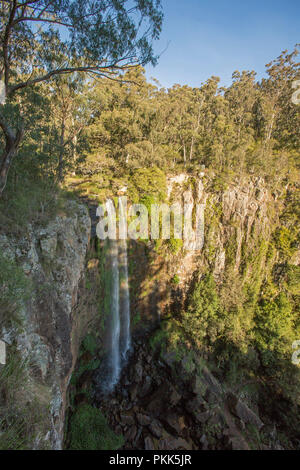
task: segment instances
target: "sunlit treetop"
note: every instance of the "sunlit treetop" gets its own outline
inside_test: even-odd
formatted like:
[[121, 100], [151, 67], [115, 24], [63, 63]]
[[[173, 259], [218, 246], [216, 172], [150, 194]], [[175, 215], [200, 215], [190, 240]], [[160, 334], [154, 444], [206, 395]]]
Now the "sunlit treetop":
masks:
[[70, 73], [76, 70], [107, 76], [122, 72], [126, 67], [149, 63], [153, 64], [158, 60], [153, 51], [152, 42], [159, 37], [163, 18], [160, 0], [22, 0], [5, 0], [1, 2], [0, 11], [1, 22], [0, 29], [1, 78], [5, 83], [7, 95], [30, 84], [46, 80], [57, 74]]

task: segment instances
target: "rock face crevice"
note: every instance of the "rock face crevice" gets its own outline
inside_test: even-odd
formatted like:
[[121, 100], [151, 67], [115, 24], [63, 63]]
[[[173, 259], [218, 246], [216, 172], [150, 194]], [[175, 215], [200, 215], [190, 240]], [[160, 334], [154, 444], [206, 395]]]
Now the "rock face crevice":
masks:
[[89, 245], [91, 222], [86, 207], [73, 201], [67, 201], [63, 212], [59, 214], [44, 227], [28, 227], [23, 237], [16, 239], [7, 235], [0, 235], [0, 248], [4, 255], [12, 259], [20, 266], [31, 283], [30, 298], [24, 303], [20, 314], [21, 326], [3, 327], [0, 336], [6, 341], [8, 351], [15, 347], [24, 363], [24, 372], [26, 381], [18, 407], [29, 401], [43, 402], [41, 418], [34, 423], [30, 447], [36, 449], [62, 449], [62, 444], [65, 414], [66, 394], [68, 384], [76, 358], [76, 336], [78, 340], [80, 335], [74, 333], [74, 316], [78, 299], [79, 286], [85, 270], [86, 257]]

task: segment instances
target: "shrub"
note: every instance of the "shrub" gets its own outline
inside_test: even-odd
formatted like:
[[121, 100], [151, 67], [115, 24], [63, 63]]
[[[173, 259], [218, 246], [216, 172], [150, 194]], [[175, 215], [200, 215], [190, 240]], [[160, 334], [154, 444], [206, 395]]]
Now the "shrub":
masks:
[[83, 349], [93, 355], [94, 355], [97, 348], [97, 340], [95, 336], [92, 334], [90, 333], [85, 336], [85, 337], [82, 344]]
[[172, 279], [172, 281], [171, 279], [172, 284], [177, 285], [180, 283], [180, 279], [178, 275], [176, 274], [175, 274]]
[[164, 173], [160, 169], [156, 167], [146, 168], [137, 169], [133, 174], [130, 179], [129, 184], [129, 192], [134, 203], [135, 202], [139, 202], [141, 199], [143, 197], [152, 195], [155, 199], [155, 201], [164, 201], [166, 198], [166, 177]]
[[8, 349], [7, 363], [1, 368], [0, 375], [0, 450], [13, 450], [30, 449], [35, 438], [37, 428], [44, 429], [47, 425], [47, 418], [48, 412], [47, 408], [48, 400], [47, 394], [43, 393], [41, 388], [41, 395], [37, 398], [33, 396], [29, 385], [28, 366], [28, 361], [23, 359], [19, 351], [11, 345]]
[[47, 224], [57, 213], [60, 210], [64, 207], [63, 202], [65, 198], [70, 198], [70, 194], [59, 189], [54, 183], [49, 180], [36, 178], [36, 180], [24, 178], [21, 185], [14, 188], [9, 184], [3, 198], [0, 202], [0, 227], [4, 228], [5, 232], [10, 231], [13, 233], [22, 234], [27, 227], [29, 223]]
[[109, 427], [105, 418], [98, 409], [87, 404], [81, 404], [71, 418], [70, 427], [70, 450], [115, 450], [120, 448], [124, 442], [123, 436], [117, 436]]
[[201, 279], [196, 285], [191, 296], [189, 306], [187, 310], [183, 315], [183, 325], [185, 329], [194, 339], [197, 342], [207, 336], [211, 342], [215, 341], [220, 331], [223, 327], [220, 314], [220, 304], [215, 282], [212, 275], [208, 274]]
[[182, 248], [183, 244], [183, 240], [181, 239], [170, 238], [168, 241], [168, 246], [171, 253], [175, 255], [179, 253], [179, 252]]
[[282, 254], [287, 256], [288, 257], [292, 256], [292, 255], [296, 249], [297, 231], [295, 230], [288, 229], [287, 227], [283, 226], [276, 230], [275, 236], [275, 240], [277, 248], [281, 251]]

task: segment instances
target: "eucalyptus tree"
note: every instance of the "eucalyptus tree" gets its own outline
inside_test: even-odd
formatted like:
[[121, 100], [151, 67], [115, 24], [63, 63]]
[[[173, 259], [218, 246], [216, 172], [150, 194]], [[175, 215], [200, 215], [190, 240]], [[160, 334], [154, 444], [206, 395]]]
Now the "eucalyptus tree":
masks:
[[2, 0], [0, 7], [0, 76], [1, 84], [0, 127], [3, 133], [4, 143], [0, 160], [0, 197], [5, 187], [10, 166], [24, 135], [24, 126], [20, 118], [17, 125], [10, 117], [5, 106], [25, 89], [54, 78], [59, 75], [78, 72], [115, 79], [126, 69], [141, 64], [154, 63], [158, 60], [153, 51], [152, 41], [159, 37], [163, 18], [160, 0]]
[[[292, 102], [293, 86], [293, 82], [300, 77], [300, 63], [296, 60], [299, 53], [299, 45], [296, 45], [295, 49], [290, 53], [286, 50], [282, 52], [278, 58], [266, 65], [267, 69], [267, 78], [262, 80], [261, 87], [260, 111], [262, 116], [264, 153], [266, 158], [272, 147], [272, 139], [281, 140], [283, 135], [285, 135], [283, 131], [290, 125], [290, 115], [296, 112], [296, 118], [293, 123], [297, 126], [299, 117], [298, 110]], [[294, 136], [298, 134], [293, 128], [290, 133]]]
[[53, 148], [52, 152], [57, 159], [57, 167], [56, 174], [59, 181], [63, 181], [64, 171], [67, 165], [76, 166], [76, 158], [78, 138], [91, 119], [88, 98], [93, 84], [92, 82], [86, 82], [82, 73], [75, 73], [71, 75], [56, 76], [52, 81], [50, 87], [51, 111], [51, 123], [54, 136]]

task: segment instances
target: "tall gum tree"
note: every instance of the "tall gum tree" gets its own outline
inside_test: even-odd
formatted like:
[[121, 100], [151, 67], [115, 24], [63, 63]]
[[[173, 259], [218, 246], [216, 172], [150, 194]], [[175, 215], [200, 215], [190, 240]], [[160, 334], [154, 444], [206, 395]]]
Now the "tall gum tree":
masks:
[[156, 62], [157, 58], [153, 52], [152, 41], [159, 38], [163, 18], [160, 0], [2, 0], [0, 6], [0, 82], [2, 86], [0, 110], [0, 126], [3, 138], [0, 160], [0, 198], [5, 188], [8, 174], [13, 159], [16, 155], [24, 134], [24, 127], [21, 119], [16, 123], [12, 122], [6, 109], [6, 105], [16, 94], [26, 88], [51, 79], [62, 74], [71, 74], [75, 72], [84, 72], [89, 75], [107, 77], [115, 80], [128, 68]]

